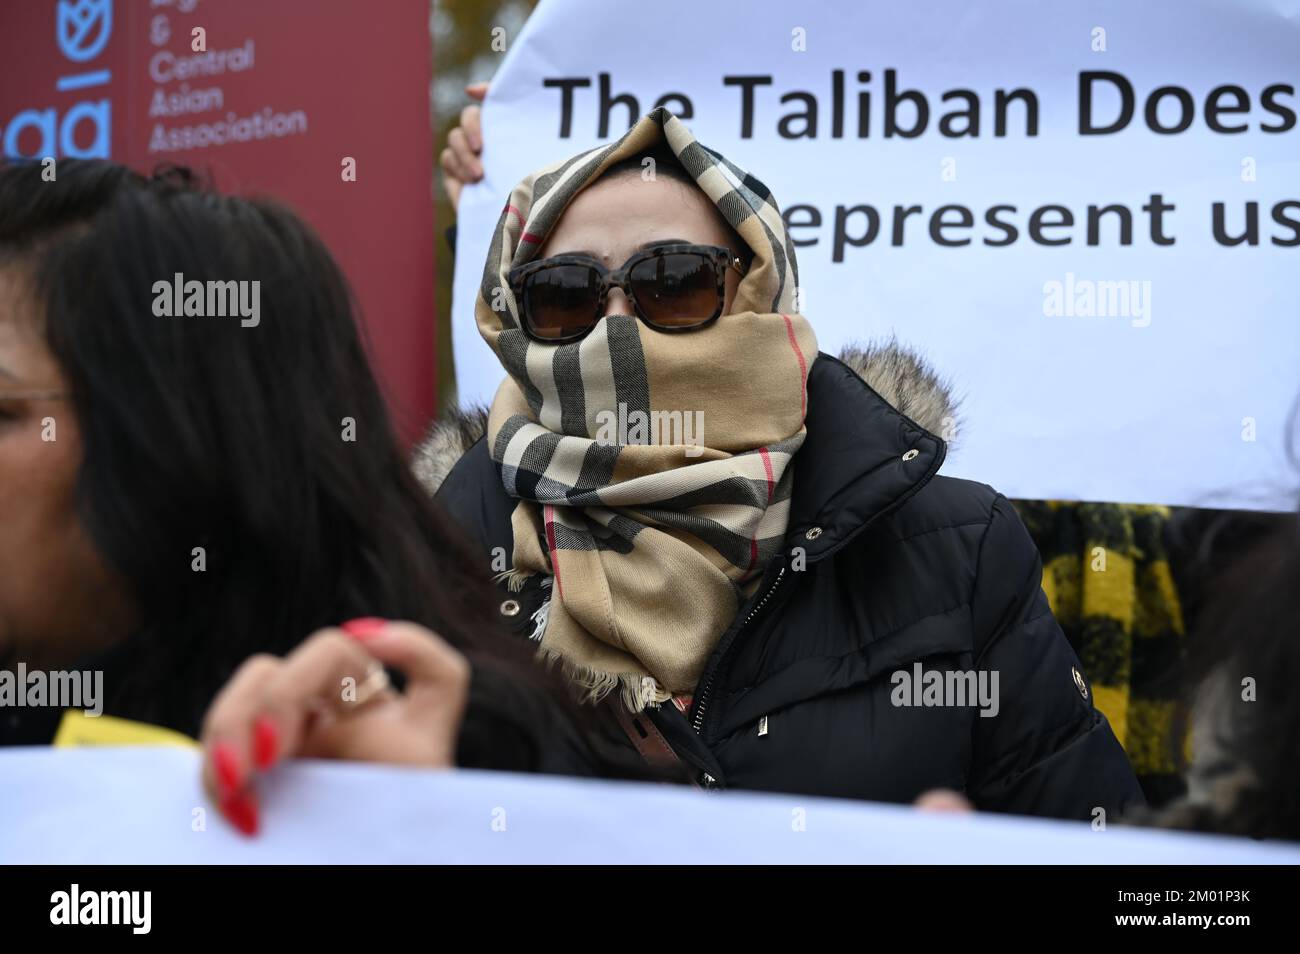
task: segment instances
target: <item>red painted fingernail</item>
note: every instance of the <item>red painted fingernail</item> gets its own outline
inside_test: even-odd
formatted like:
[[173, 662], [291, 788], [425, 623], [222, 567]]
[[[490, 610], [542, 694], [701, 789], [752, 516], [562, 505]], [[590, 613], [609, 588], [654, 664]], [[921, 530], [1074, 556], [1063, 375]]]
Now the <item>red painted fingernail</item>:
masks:
[[234, 827], [244, 834], [250, 836], [257, 835], [259, 823], [257, 805], [248, 792], [239, 792], [225, 799], [221, 804], [221, 811]]
[[275, 724], [269, 717], [261, 716], [254, 723], [254, 760], [256, 767], [260, 770], [265, 770], [274, 764], [279, 745], [278, 730]]
[[241, 787], [242, 781], [238, 758], [233, 748], [229, 743], [222, 742], [215, 745], [212, 753], [218, 784], [222, 794], [229, 794]]
[[357, 640], [364, 641], [378, 635], [388, 624], [387, 620], [374, 617], [362, 617], [342, 623], [340, 627], [343, 631]]

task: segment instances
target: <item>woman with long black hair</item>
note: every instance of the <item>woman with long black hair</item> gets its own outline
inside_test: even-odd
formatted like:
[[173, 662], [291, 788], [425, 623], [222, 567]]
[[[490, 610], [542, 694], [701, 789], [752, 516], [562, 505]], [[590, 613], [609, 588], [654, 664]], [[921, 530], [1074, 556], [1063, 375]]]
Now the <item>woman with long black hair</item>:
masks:
[[[599, 739], [582, 731], [583, 718], [517, 642], [499, 635], [487, 568], [412, 478], [365, 355], [345, 280], [321, 242], [294, 214], [271, 203], [219, 196], [179, 169], [148, 179], [112, 162], [64, 160], [50, 182], [37, 162], [0, 165], [0, 669], [103, 671], [104, 712], [206, 737], [207, 779], [227, 815], [247, 831], [257, 827], [252, 769], [300, 753], [533, 770], [621, 773], [617, 752], [604, 760]], [[178, 282], [256, 291], [258, 319], [205, 314], [206, 294], [178, 312], [161, 298]], [[60, 713], [51, 709], [13, 709], [0, 720], [0, 742], [48, 742]], [[379, 661], [411, 677], [409, 694], [392, 691]], [[256, 683], [264, 708], [242, 706], [241, 690]], [[266, 686], [277, 677], [297, 694], [293, 706]], [[203, 716], [238, 669], [224, 703]], [[344, 699], [338, 686], [350, 678], [354, 691]], [[420, 624], [385, 626], [374, 618]]]

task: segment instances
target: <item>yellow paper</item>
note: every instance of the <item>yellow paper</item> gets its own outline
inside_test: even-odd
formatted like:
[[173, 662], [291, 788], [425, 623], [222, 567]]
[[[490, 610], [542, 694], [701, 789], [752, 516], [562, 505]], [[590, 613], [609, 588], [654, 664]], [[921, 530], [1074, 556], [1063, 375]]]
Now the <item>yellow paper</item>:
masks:
[[107, 716], [89, 717], [82, 710], [70, 709], [64, 715], [51, 745], [58, 747], [72, 747], [106, 745], [128, 746], [157, 745], [180, 746], [194, 748], [198, 746], [194, 740], [178, 732], [144, 723]]

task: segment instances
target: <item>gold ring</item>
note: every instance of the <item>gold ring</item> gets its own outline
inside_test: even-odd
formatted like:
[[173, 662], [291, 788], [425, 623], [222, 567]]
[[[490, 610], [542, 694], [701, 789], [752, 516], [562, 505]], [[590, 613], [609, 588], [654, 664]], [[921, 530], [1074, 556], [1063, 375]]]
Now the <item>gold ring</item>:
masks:
[[387, 673], [382, 664], [376, 661], [371, 663], [365, 678], [357, 687], [355, 693], [355, 699], [352, 704], [355, 708], [361, 706], [392, 687]]

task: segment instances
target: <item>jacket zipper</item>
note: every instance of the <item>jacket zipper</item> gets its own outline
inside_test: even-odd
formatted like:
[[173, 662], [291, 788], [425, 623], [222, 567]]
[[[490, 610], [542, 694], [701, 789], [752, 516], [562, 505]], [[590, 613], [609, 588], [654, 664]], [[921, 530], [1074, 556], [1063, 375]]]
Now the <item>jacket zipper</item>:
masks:
[[[693, 728], [697, 735], [701, 732], [711, 688], [723, 661], [721, 656], [704, 686], [697, 701], [695, 715], [693, 721]], [[762, 609], [779, 587], [784, 576], [785, 566], [779, 568], [778, 575], [764, 595], [747, 616], [732, 638], [733, 643]]]

